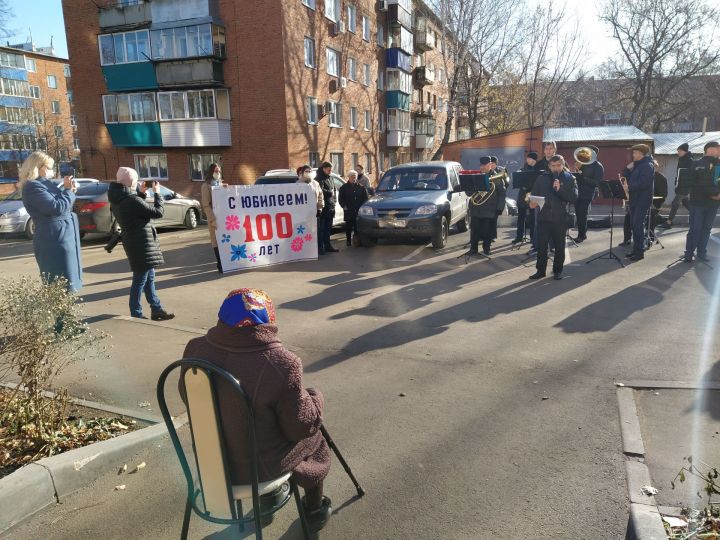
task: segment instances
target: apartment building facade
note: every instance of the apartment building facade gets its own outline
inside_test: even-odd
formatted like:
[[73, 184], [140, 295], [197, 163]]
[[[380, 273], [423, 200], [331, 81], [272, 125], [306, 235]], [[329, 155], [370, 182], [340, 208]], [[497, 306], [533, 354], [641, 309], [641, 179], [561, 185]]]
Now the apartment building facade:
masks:
[[12, 181], [17, 179], [19, 166], [30, 153], [37, 149], [49, 153], [55, 160], [61, 173], [70, 172], [71, 166], [77, 169], [80, 143], [72, 110], [73, 96], [71, 86], [71, 74], [68, 60], [37, 51], [32, 44], [23, 44], [15, 46], [0, 47], [0, 179]]
[[233, 183], [251, 183], [266, 170], [331, 161], [340, 174], [362, 163], [372, 176], [398, 162], [429, 158], [439, 146], [447, 108], [447, 91], [437, 26], [426, 6], [410, 0], [270, 0], [263, 2], [244, 0], [108, 0], [96, 6], [84, 0], [63, 0], [68, 45], [76, 81], [75, 98], [79, 132], [86, 143], [82, 158], [87, 175], [111, 179], [119, 165], [134, 166], [142, 178], [164, 181], [181, 193], [196, 195], [210, 162], [221, 162], [226, 179]]

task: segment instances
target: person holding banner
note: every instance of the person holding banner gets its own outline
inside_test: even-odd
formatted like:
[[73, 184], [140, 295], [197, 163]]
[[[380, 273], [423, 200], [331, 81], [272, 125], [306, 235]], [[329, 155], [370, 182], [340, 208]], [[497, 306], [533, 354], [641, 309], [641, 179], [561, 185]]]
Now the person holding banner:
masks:
[[205, 213], [208, 223], [208, 229], [210, 237], [211, 245], [214, 251], [217, 263], [217, 268], [219, 273], [223, 273], [217, 241], [216, 230], [217, 226], [215, 214], [212, 205], [212, 187], [219, 187], [217, 186], [227, 187], [227, 184], [222, 181], [222, 174], [221, 167], [215, 163], [211, 163], [209, 167], [203, 184], [201, 188], [201, 203], [204, 214]]
[[326, 161], [322, 163], [321, 167], [317, 172], [316, 179], [322, 190], [324, 201], [324, 205], [319, 218], [318, 227], [318, 251], [320, 255], [330, 252], [330, 253], [340, 251], [333, 247], [330, 240], [335, 212], [335, 206], [337, 198], [337, 192], [333, 178], [331, 176], [332, 168], [332, 164]]
[[311, 167], [308, 165], [303, 165], [296, 170], [298, 178], [297, 183], [305, 183], [310, 185], [315, 194], [317, 202], [317, 217], [319, 218], [324, 206], [324, 199], [322, 190], [319, 184], [314, 178], [314, 174]]

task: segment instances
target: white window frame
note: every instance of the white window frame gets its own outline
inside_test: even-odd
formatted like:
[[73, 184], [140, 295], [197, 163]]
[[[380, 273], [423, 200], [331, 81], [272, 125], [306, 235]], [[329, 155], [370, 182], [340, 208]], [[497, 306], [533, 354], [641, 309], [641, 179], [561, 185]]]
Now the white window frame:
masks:
[[30, 97], [33, 99], [41, 99], [41, 93], [40, 86], [32, 85], [30, 85]]
[[342, 128], [342, 104], [338, 102], [331, 100], [327, 102], [331, 104], [331, 109], [328, 116], [329, 126], [335, 128]]
[[348, 57], [348, 76], [347, 78], [351, 81], [357, 81], [357, 59], [353, 57]]
[[73, 149], [76, 151], [80, 151], [80, 139], [78, 138], [74, 138], [73, 141]]
[[[344, 154], [341, 152], [330, 152], [330, 161], [333, 165], [333, 172], [340, 176], [344, 176]], [[335, 158], [337, 158], [337, 163], [335, 163]]]
[[311, 96], [306, 96], [307, 118], [307, 123], [310, 125], [317, 125], [319, 121], [318, 114], [318, 104], [317, 97]]
[[[101, 66], [129, 64], [144, 62], [148, 62], [152, 55], [152, 47], [149, 29], [140, 29], [124, 32], [120, 32], [101, 34], [98, 35], [98, 47], [100, 58]], [[127, 59], [127, 53], [126, 34], [135, 34], [145, 32], [147, 33], [147, 46], [148, 48], [146, 52], [148, 59], [139, 54], [137, 60], [129, 61]], [[101, 38], [109, 36], [113, 45], [113, 62], [104, 62], [103, 57], [101, 43]], [[115, 46], [115, 42], [116, 36], [122, 36], [124, 62], [118, 62]]]
[[372, 124], [371, 115], [370, 111], [365, 109], [364, 114], [364, 131], [370, 131], [370, 128]]
[[[169, 172], [167, 164], [167, 154], [134, 154], [135, 170], [138, 172], [139, 180], [168, 180]], [[144, 158], [156, 158], [157, 162], [158, 176], [142, 176], [142, 171], [140, 165], [140, 158]], [[160, 176], [163, 160], [164, 162], [164, 168], [166, 172], [166, 176]], [[148, 172], [150, 172], [152, 165], [148, 165]]]
[[341, 4], [340, 0], [325, 0], [325, 10], [324, 14], [326, 18], [336, 23], [340, 22], [341, 18]]
[[366, 160], [365, 168], [365, 172], [368, 174], [372, 174], [372, 162], [373, 162], [371, 153], [365, 153], [365, 162]]
[[68, 64], [64, 64], [63, 67], [63, 73], [66, 78], [70, 78], [71, 76], [71, 72], [70, 65]]
[[[51, 110], [53, 114], [61, 114], [61, 110], [60, 101], [56, 100], [52, 100], [51, 103]], [[55, 106], [57, 103], [57, 107]]]
[[[222, 167], [222, 160], [223, 162], [222, 154], [217, 154], [211, 153], [209, 154], [199, 153], [188, 154], [190, 177], [190, 181], [195, 182], [203, 182], [205, 179], [205, 175], [211, 163], [215, 163]], [[200, 170], [195, 169], [194, 165], [195, 161], [200, 162]], [[200, 179], [194, 176], [195, 172], [200, 172]], [[199, 157], [199, 160], [194, 160], [195, 157]]]
[[357, 19], [357, 7], [353, 4], [347, 4], [346, 9], [346, 22], [347, 30], [352, 33], [356, 33]]
[[[47, 82], [48, 88], [52, 89], [56, 89], [58, 88], [57, 83], [57, 77], [53, 75], [47, 75]], [[53, 84], [51, 84], [51, 81], [53, 81]]]
[[313, 10], [317, 9], [316, 8], [316, 0], [302, 0], [302, 5], [303, 5]]
[[364, 41], [370, 42], [371, 36], [371, 31], [370, 20], [367, 15], [362, 15], [362, 36]]
[[351, 107], [350, 108], [350, 129], [352, 130], [356, 130], [357, 128], [357, 114], [358, 110], [357, 107], [353, 106]]
[[29, 72], [37, 72], [35, 59], [29, 57], [25, 57], [25, 62], [26, 70]]
[[370, 68], [370, 64], [365, 63], [363, 66], [363, 85], [368, 86], [370, 86], [371, 82]]
[[[158, 102], [154, 93], [150, 92], [138, 92], [140, 93], [122, 94], [107, 94], [102, 96], [104, 122], [107, 124], [120, 123], [145, 123], [158, 121], [159, 109]], [[140, 95], [141, 104], [142, 118], [138, 120], [133, 120], [133, 112], [131, 102], [131, 96], [136, 99]], [[148, 95], [152, 97], [154, 117], [148, 118], [145, 117], [145, 110], [143, 96]], [[127, 100], [129, 116], [129, 120], [120, 121], [120, 108], [118, 104], [118, 99]], [[107, 107], [114, 105], [117, 120], [108, 120]]]
[[[317, 69], [317, 60], [316, 53], [315, 40], [308, 36], [304, 36], [304, 62], [306, 67], [313, 69]], [[308, 63], [308, 56], [310, 52], [310, 63]], [[308, 51], [308, 44], [311, 48], [311, 52]]]
[[[326, 47], [326, 70], [327, 74], [336, 77], [340, 77], [341, 71], [341, 52], [337, 50], [330, 47]], [[335, 61], [331, 61], [331, 53], [334, 53], [335, 57]], [[335, 73], [331, 72], [331, 65], [333, 65]]]
[[384, 28], [380, 22], [381, 21], [378, 21], [377, 26], [377, 36], [376, 34], [377, 42], [377, 46], [384, 48], [385, 46]]
[[55, 124], [54, 129], [54, 135], [56, 139], [58, 139], [62, 138], [64, 134], [63, 129], [63, 127]]

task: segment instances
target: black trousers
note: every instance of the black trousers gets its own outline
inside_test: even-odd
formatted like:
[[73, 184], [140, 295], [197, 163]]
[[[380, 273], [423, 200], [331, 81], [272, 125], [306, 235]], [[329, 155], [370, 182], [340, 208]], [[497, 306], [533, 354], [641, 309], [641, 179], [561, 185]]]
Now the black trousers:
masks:
[[482, 241], [484, 251], [489, 250], [492, 242], [494, 229], [494, 218], [482, 218], [474, 216], [471, 216], [470, 229], [470, 251], [477, 253], [479, 242]]
[[680, 205], [681, 204], [687, 209], [689, 210], [689, 196], [686, 194], [678, 194], [677, 191], [672, 202], [670, 212], [668, 217], [668, 221], [672, 222], [676, 215]]
[[537, 258], [536, 267], [539, 272], [546, 273], [548, 258], [548, 251], [549, 245], [551, 238], [556, 247], [553, 262], [553, 273], [561, 273], [563, 269], [565, 257], [565, 245], [567, 230], [567, 221], [560, 222], [538, 221], [538, 226], [536, 235], [537, 239]]
[[590, 199], [577, 199], [575, 203], [575, 208], [577, 223], [578, 237], [582, 238], [586, 238], [587, 230], [587, 220], [590, 207], [592, 200]]
[[632, 253], [641, 254], [645, 251], [645, 233], [647, 222], [648, 212], [651, 205], [644, 204], [629, 207], [629, 212], [626, 216], [625, 227], [625, 241], [629, 240], [628, 228], [631, 232], [633, 245]]
[[357, 234], [357, 217], [351, 217], [346, 219], [346, 233], [347, 243], [351, 242], [353, 232]]

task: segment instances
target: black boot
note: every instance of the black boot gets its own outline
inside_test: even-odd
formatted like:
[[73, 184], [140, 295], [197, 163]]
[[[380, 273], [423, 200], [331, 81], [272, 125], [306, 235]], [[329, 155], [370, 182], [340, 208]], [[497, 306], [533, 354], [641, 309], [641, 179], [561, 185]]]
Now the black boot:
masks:
[[301, 498], [304, 509], [306, 518], [311, 533], [316, 533], [323, 529], [332, 514], [332, 505], [331, 501], [328, 497], [323, 496], [321, 508], [312, 510], [308, 510], [306, 506], [306, 497]]

